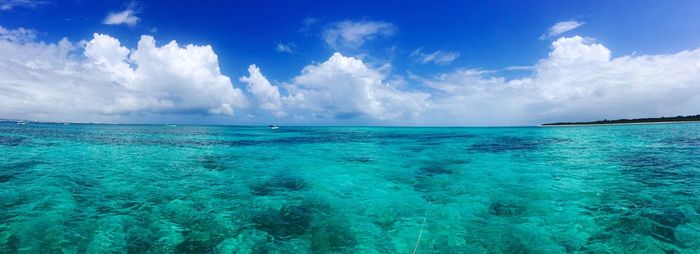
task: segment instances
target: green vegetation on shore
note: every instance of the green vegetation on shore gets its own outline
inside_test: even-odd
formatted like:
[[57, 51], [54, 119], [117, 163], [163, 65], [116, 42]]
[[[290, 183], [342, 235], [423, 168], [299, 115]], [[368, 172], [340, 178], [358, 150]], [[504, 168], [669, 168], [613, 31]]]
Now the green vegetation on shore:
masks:
[[700, 121], [700, 115], [694, 115], [690, 116], [679, 116], [671, 117], [649, 118], [626, 119], [608, 120], [606, 119], [604, 120], [588, 122], [564, 122], [548, 123], [542, 124], [547, 126], [566, 125], [588, 125], [611, 124], [622, 124], [645, 123], [672, 122], [683, 122]]

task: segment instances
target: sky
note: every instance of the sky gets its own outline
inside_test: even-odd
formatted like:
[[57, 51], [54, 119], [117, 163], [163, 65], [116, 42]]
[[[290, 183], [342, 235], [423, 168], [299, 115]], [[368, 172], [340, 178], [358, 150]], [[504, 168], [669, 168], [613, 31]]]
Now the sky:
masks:
[[700, 114], [700, 1], [276, 1], [109, 1], [0, 0], [0, 118], [76, 122], [279, 125], [483, 126], [534, 125], [549, 122], [686, 115]]

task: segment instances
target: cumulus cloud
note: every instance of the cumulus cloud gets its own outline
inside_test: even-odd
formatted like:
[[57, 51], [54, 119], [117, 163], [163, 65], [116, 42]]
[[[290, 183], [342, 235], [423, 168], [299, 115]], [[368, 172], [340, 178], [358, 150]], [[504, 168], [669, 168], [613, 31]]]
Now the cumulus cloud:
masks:
[[247, 89], [255, 98], [258, 102], [260, 108], [267, 110], [274, 111], [277, 116], [282, 116], [287, 115], [281, 110], [281, 96], [278, 87], [271, 84], [256, 65], [250, 65], [248, 69], [249, 75], [239, 78], [240, 82], [247, 84]]
[[575, 29], [585, 24], [584, 22], [575, 21], [571, 20], [572, 21], [566, 21], [558, 22], [548, 29], [547, 33], [542, 35], [539, 39], [544, 39], [556, 37], [564, 33]]
[[357, 48], [363, 45], [366, 41], [381, 37], [385, 37], [393, 35], [396, 29], [394, 25], [390, 23], [379, 21], [347, 21], [337, 22], [332, 24], [323, 31], [323, 40], [332, 48], [338, 48], [339, 46], [343, 46], [353, 48]]
[[458, 52], [447, 51], [445, 52], [439, 50], [432, 53], [427, 53], [421, 52], [420, 48], [412, 52], [411, 55], [413, 57], [419, 62], [423, 64], [431, 63], [439, 65], [446, 65], [451, 63], [459, 57], [460, 53]]
[[129, 26], [133, 26], [137, 24], [140, 20], [140, 18], [136, 16], [135, 15], [135, 11], [131, 8], [127, 8], [126, 10], [119, 12], [109, 13], [103, 22], [103, 24], [112, 25], [119, 25], [124, 24]]
[[316, 123], [323, 122], [332, 123], [337, 121], [366, 122], [380, 121], [398, 123], [412, 119], [421, 113], [423, 109], [427, 107], [428, 93], [409, 91], [402, 89], [400, 80], [389, 80], [382, 71], [369, 66], [359, 59], [335, 53], [323, 63], [309, 65], [303, 68], [300, 74], [289, 81], [279, 86], [272, 85], [256, 65], [250, 65], [248, 69], [249, 75], [240, 78], [241, 82], [247, 84], [247, 91], [252, 95], [258, 103], [260, 108], [272, 112], [275, 117], [288, 117], [294, 121], [305, 123]]
[[11, 10], [18, 7], [27, 8], [36, 8], [40, 6], [44, 5], [48, 3], [47, 1], [29, 0], [0, 0], [0, 10], [7, 11]]
[[283, 53], [281, 52], [288, 53], [293, 53], [295, 52], [294, 48], [296, 48], [296, 45], [293, 43], [286, 43], [288, 44], [282, 43], [277, 43], [275, 47], [275, 50], [278, 52]]
[[233, 87], [230, 79], [220, 73], [217, 56], [210, 46], [187, 45], [181, 48], [174, 40], [163, 46], [157, 46], [154, 37], [142, 36], [136, 49], [128, 49], [115, 38], [101, 34], [95, 34], [89, 42], [72, 43], [65, 38], [57, 43], [21, 42], [6, 39], [0, 40], [0, 115], [5, 117], [26, 118], [44, 120], [105, 121], [127, 118], [131, 116], [170, 114], [211, 115], [233, 115], [234, 109], [246, 106], [246, 99], [240, 90]]
[[497, 76], [495, 72], [479, 70], [458, 70], [426, 79], [420, 79], [425, 85], [434, 89], [431, 106], [421, 117], [425, 124], [499, 124], [503, 125], [534, 124], [551, 121], [588, 120], [610, 118], [663, 116], [685, 114], [697, 114], [696, 110], [700, 107], [700, 49], [665, 55], [624, 56], [612, 59], [610, 50], [590, 39], [575, 36], [561, 38], [553, 42], [550, 54], [535, 65], [531, 76], [512, 80]]
[[408, 119], [420, 113], [426, 106], [429, 95], [421, 92], [404, 91], [398, 88], [396, 84], [388, 82], [384, 74], [378, 70], [368, 66], [360, 59], [344, 56], [339, 53], [334, 53], [328, 60], [322, 63], [308, 66], [286, 86], [289, 95], [284, 98], [286, 104], [290, 107], [300, 109], [296, 114], [308, 114], [308, 117], [342, 119], [365, 118], [383, 120]]

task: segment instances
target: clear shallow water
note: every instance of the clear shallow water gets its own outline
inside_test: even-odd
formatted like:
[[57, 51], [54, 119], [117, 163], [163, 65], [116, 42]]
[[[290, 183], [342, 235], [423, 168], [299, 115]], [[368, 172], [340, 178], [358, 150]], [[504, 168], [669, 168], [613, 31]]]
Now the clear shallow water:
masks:
[[412, 253], [425, 217], [426, 222], [417, 253], [700, 253], [700, 124], [669, 124], [590, 127], [504, 128], [360, 128], [284, 127], [275, 131], [264, 128], [211, 126], [66, 125], [0, 123], [0, 253], [96, 253], [119, 252], [182, 253]]

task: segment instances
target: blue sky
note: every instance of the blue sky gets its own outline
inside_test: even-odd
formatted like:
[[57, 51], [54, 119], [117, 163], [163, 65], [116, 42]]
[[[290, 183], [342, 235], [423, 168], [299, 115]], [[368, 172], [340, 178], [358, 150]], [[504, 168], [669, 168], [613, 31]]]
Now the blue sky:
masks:
[[[699, 99], [680, 95], [697, 90], [697, 68], [679, 71], [684, 77], [671, 83], [672, 71], [650, 73], [657, 66], [694, 66], [700, 41], [700, 1], [544, 1], [529, 3], [518, 1], [451, 1], [437, 2], [415, 1], [196, 1], [60, 1], [0, 0], [0, 24], [6, 37], [4, 51], [40, 50], [30, 44], [56, 45], [65, 37], [73, 47], [61, 60], [36, 58], [53, 66], [72, 66], [98, 58], [87, 54], [86, 44], [98, 44], [94, 33], [110, 36], [130, 52], [118, 60], [134, 69], [134, 75], [103, 69], [92, 78], [99, 82], [116, 82], [127, 90], [114, 90], [115, 97], [123, 96], [122, 100], [91, 100], [95, 95], [38, 94], [34, 91], [52, 82], [21, 77], [0, 81], [0, 87], [29, 97], [22, 101], [41, 100], [60, 101], [61, 109], [34, 108], [11, 101], [0, 117], [21, 117], [45, 120], [249, 124], [280, 123], [284, 124], [457, 125], [525, 125], [539, 122], [691, 113]], [[230, 78], [234, 91], [222, 90], [205, 91], [198, 99], [185, 99], [200, 89], [214, 87], [191, 76], [167, 82], [183, 84], [177, 88], [149, 85], [163, 80], [160, 74], [137, 69], [154, 61], [132, 59], [142, 35], [153, 36], [156, 48], [175, 40], [181, 49], [188, 44], [211, 47], [220, 75]], [[248, 68], [254, 63], [265, 81], [246, 83], [239, 78], [252, 75]], [[226, 98], [216, 98], [222, 103], [206, 104], [207, 96], [221, 93], [236, 93]], [[105, 109], [91, 111], [75, 105], [77, 100], [94, 102], [93, 106]], [[568, 73], [567, 77], [584, 75], [588, 84], [567, 80], [557, 74]], [[654, 94], [675, 97], [669, 103], [649, 96], [645, 92], [660, 91]], [[18, 62], [22, 57], [5, 54], [6, 66]], [[577, 58], [569, 64], [557, 64], [557, 56]], [[547, 34], [557, 24], [571, 26], [555, 34]], [[31, 32], [29, 38], [15, 39], [20, 28]], [[101, 47], [99, 56], [111, 54], [115, 48]], [[598, 53], [604, 54], [592, 65], [587, 57]], [[122, 14], [121, 19], [107, 23], [110, 14]], [[629, 104], [619, 104], [620, 96], [634, 99]], [[81, 90], [77, 80], [66, 87]], [[609, 73], [588, 81], [593, 73]], [[142, 99], [148, 103], [118, 104]], [[129, 76], [136, 76], [132, 81], [117, 81]], [[313, 72], [336, 73], [327, 77]], [[94, 93], [110, 93], [111, 89], [102, 89]], [[151, 83], [139, 84], [142, 76]], [[653, 81], [639, 85], [640, 79]], [[156, 94], [168, 94], [167, 99]]]

